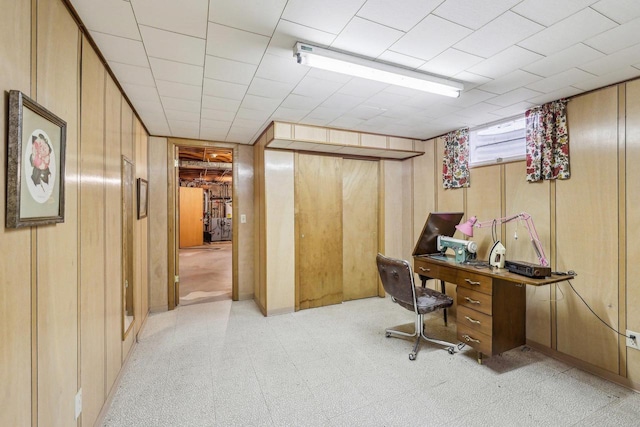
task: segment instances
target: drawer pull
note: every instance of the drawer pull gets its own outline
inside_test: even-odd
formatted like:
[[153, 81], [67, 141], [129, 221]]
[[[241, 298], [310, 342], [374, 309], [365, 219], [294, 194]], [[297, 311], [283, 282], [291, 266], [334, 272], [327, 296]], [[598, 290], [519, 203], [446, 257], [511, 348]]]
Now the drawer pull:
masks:
[[481, 321], [477, 320], [474, 319], [469, 317], [470, 316], [465, 316], [465, 320], [466, 319], [470, 322], [476, 324], [481, 324]]
[[473, 304], [480, 304], [480, 301], [471, 299], [472, 298], [466, 297], [465, 296], [465, 300], [470, 303]]
[[466, 335], [462, 335], [462, 337], [465, 341], [470, 342], [480, 343], [480, 340], [475, 339], [470, 336], [465, 334]]
[[429, 268], [419, 267], [420, 270], [424, 272], [430, 272], [431, 269]]
[[465, 282], [466, 282], [472, 285], [479, 286], [481, 283], [477, 281], [473, 281], [467, 278], [466, 280], [465, 278]]

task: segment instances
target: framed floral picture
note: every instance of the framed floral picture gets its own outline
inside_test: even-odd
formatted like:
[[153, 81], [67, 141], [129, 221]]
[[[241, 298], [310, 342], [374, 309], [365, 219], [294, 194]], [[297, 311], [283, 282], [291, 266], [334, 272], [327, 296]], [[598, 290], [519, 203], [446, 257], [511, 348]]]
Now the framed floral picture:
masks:
[[6, 228], [15, 228], [60, 223], [64, 221], [66, 122], [19, 91], [11, 90], [9, 96], [8, 142], [7, 155], [7, 183]]

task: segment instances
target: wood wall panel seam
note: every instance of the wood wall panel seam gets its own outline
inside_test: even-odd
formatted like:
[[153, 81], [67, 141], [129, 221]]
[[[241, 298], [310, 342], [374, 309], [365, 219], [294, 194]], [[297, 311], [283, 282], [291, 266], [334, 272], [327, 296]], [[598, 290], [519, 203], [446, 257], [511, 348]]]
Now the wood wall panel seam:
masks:
[[[618, 330], [626, 336], [627, 322], [626, 314], [627, 310], [626, 292], [627, 286], [626, 264], [627, 262], [626, 215], [626, 201], [627, 197], [626, 192], [626, 90], [627, 84], [623, 83], [618, 86], [618, 264], [618, 275], [619, 279], [618, 300]], [[627, 365], [626, 340], [622, 335], [618, 334], [619, 363], [618, 364], [619, 370], [618, 374], [623, 377], [627, 377]]]

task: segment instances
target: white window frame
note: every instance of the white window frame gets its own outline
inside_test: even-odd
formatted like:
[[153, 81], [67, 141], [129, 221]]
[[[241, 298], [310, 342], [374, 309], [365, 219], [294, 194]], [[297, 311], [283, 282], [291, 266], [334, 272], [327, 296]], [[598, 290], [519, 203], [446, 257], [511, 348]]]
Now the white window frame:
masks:
[[[469, 130], [469, 168], [478, 167], [488, 165], [524, 160], [526, 156], [525, 133], [526, 135], [525, 120], [525, 116], [522, 114], [474, 128]], [[493, 136], [487, 135], [487, 133], [505, 126], [506, 131], [504, 135], [497, 134]], [[486, 153], [482, 154], [479, 152], [483, 147], [489, 148], [494, 154]], [[477, 136], [485, 133], [485, 139], [483, 144]], [[516, 145], [521, 144], [522, 150], [520, 151]]]

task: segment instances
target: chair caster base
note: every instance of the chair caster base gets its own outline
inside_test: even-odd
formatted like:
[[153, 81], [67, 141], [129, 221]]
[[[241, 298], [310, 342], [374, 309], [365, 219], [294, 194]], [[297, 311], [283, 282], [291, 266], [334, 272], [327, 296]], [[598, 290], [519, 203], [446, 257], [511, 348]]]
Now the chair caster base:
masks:
[[448, 347], [447, 350], [451, 355], [455, 354], [455, 348], [453, 347]]
[[409, 360], [414, 361], [416, 358], [416, 353], [410, 353], [409, 356]]

